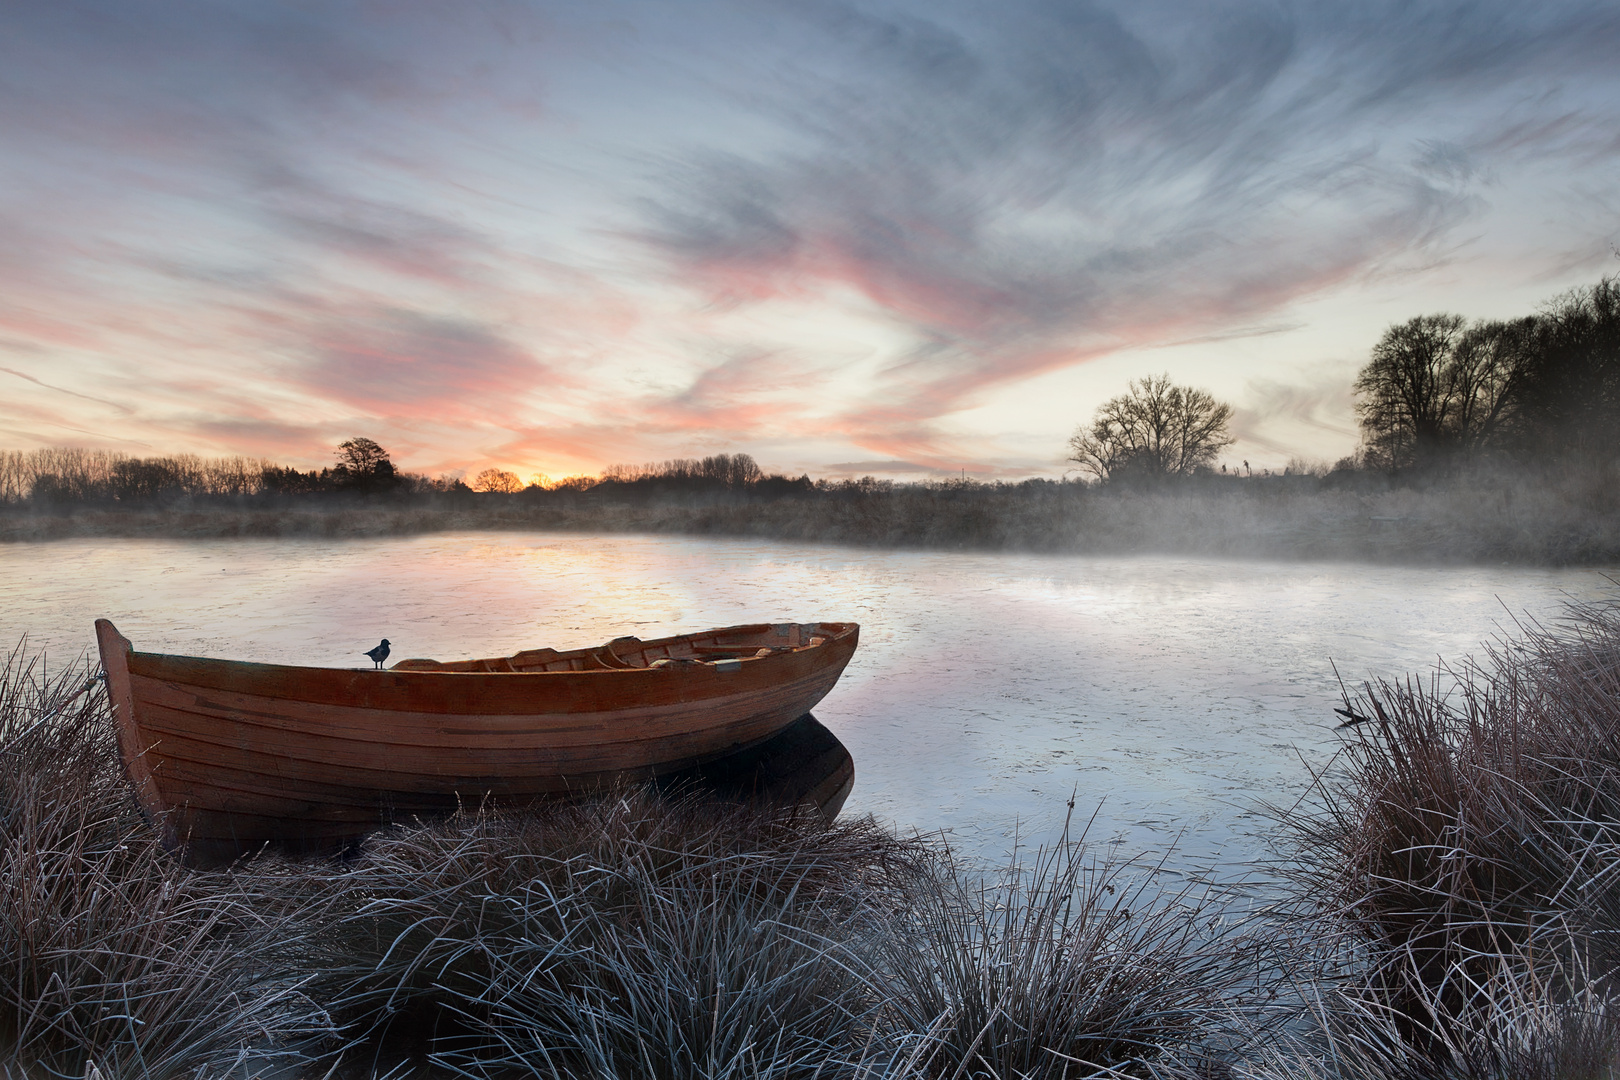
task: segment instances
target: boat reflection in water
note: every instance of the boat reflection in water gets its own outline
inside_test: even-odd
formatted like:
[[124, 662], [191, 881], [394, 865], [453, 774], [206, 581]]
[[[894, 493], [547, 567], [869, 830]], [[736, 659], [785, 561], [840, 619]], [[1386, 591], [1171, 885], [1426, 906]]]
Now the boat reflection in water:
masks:
[[673, 793], [711, 794], [719, 799], [744, 803], [767, 811], [800, 807], [813, 809], [829, 822], [837, 816], [854, 785], [854, 761], [846, 746], [811, 714], [806, 714], [765, 742], [727, 757], [664, 777], [657, 782], [659, 789]]

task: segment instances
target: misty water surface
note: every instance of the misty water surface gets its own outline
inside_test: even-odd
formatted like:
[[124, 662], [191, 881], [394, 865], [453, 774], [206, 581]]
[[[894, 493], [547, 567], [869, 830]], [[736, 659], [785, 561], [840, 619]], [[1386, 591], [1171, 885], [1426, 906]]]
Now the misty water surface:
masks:
[[110, 616], [139, 649], [311, 665], [369, 666], [361, 652], [387, 636], [397, 657], [497, 655], [535, 646], [578, 647], [628, 633], [649, 637], [748, 621], [852, 619], [862, 623], [862, 645], [841, 683], [815, 712], [855, 755], [857, 782], [846, 812], [871, 812], [906, 829], [944, 830], [965, 853], [999, 860], [1015, 835], [1034, 843], [1051, 838], [1074, 791], [1082, 817], [1098, 811], [1090, 836], [1134, 853], [1179, 842], [1170, 864], [1183, 870], [1219, 865], [1223, 879], [1265, 856], [1269, 829], [1252, 804], [1292, 800], [1335, 744], [1337, 684], [1330, 660], [1348, 680], [1425, 670], [1439, 657], [1460, 658], [1518, 615], [1556, 619], [1567, 597], [1596, 598], [1616, 591], [1602, 570], [1444, 569], [1322, 564], [888, 551], [662, 537], [463, 533], [380, 540], [312, 541], [74, 541], [0, 547], [0, 631], [62, 660], [93, 646], [92, 619]]

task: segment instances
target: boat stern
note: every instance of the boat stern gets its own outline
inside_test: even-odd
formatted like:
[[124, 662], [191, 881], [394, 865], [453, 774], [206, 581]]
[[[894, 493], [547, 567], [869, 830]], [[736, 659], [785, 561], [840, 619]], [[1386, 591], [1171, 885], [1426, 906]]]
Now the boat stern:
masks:
[[140, 807], [150, 820], [160, 828], [165, 846], [173, 849], [179, 847], [179, 838], [171, 818], [172, 809], [160, 793], [147, 753], [152, 742], [142, 736], [137, 715], [129, 667], [132, 645], [108, 619], [96, 619], [95, 627], [102, 666], [105, 673], [120, 754]]

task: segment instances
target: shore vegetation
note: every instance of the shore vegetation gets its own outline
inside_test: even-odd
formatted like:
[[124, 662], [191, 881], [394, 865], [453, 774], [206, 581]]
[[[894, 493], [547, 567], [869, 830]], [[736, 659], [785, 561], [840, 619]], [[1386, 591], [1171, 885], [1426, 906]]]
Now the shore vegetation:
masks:
[[0, 505], [0, 541], [44, 541], [72, 538], [367, 538], [467, 530], [515, 530], [669, 534], [926, 549], [1109, 555], [1159, 553], [1230, 557], [1338, 559], [1375, 562], [1600, 565], [1620, 562], [1620, 467], [1620, 461], [1461, 469], [1441, 479], [1399, 478], [1372, 471], [1298, 463], [1278, 475], [1198, 475], [1142, 485], [1088, 483], [1077, 479], [984, 483], [971, 479], [899, 483], [871, 478], [833, 481], [765, 476], [749, 486], [665, 484], [657, 478], [589, 478], [515, 491], [473, 491], [453, 482], [424, 481], [420, 486], [369, 495], [343, 490], [297, 494], [258, 489], [242, 494], [178, 493], [163, 499], [91, 497], [70, 501], [27, 498]]
[[1344, 748], [1300, 804], [1276, 811], [1281, 871], [1262, 882], [1186, 884], [1157, 859], [1098, 852], [1080, 828], [999, 868], [964, 865], [939, 838], [898, 835], [868, 818], [829, 823], [808, 812], [763, 813], [701, 796], [633, 788], [528, 815], [473, 812], [386, 830], [344, 857], [293, 859], [268, 850], [223, 869], [188, 869], [160, 846], [119, 768], [103, 685], [84, 662], [54, 668], [20, 647], [0, 668], [0, 1074], [8, 1079], [99, 1076], [107, 1080], [249, 1077], [833, 1078], [851, 1080], [1125, 1077], [1375, 1080], [1613, 1080], [1620, 1061], [1620, 607], [1579, 607], [1555, 627], [1528, 626], [1473, 658], [1418, 677], [1368, 682], [1344, 697]]

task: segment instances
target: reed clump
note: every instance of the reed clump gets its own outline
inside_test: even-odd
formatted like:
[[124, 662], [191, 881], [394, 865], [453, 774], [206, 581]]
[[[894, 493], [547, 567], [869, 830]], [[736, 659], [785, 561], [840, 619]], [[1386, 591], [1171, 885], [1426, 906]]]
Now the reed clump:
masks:
[[1083, 844], [1066, 840], [988, 879], [957, 865], [939, 845], [897, 837], [866, 820], [829, 825], [813, 815], [771, 816], [690, 796], [674, 799], [640, 788], [534, 817], [471, 814], [381, 837], [329, 885], [351, 909], [331, 919], [325, 974], [314, 992], [357, 1039], [346, 1059], [364, 1077], [416, 1065], [468, 1076], [772, 1078], [1080, 1077], [1105, 1069], [1138, 1076], [1230, 1030], [1230, 1017], [1259, 986], [1254, 948], [1236, 941], [1235, 922], [1208, 897], [1166, 896], [1125, 863], [1089, 858]]
[[879, 938], [883, 1023], [897, 1053], [891, 1075], [931, 1079], [1012, 1077], [1055, 1080], [1103, 1075], [1132, 1076], [1206, 1057], [1240, 1027], [1254, 1028], [1276, 981], [1275, 952], [1256, 923], [1209, 890], [1162, 890], [1150, 868], [1107, 857], [1096, 859], [1065, 831], [1061, 841], [990, 875], [964, 870], [946, 858], [907, 905], [894, 931]]
[[[1416, 1076], [1615, 1075], [1620, 1062], [1620, 736], [1620, 607], [1575, 607], [1561, 627], [1527, 626], [1462, 665], [1441, 668], [1428, 678], [1368, 683], [1344, 702], [1353, 732], [1341, 756], [1318, 780], [1319, 808], [1286, 815], [1304, 857], [1299, 880], [1319, 916], [1338, 928], [1354, 973], [1333, 997], [1336, 1024], [1348, 1017], [1375, 1057], [1423, 1063]], [[1588, 1065], [1545, 1073], [1571, 1054]]]
[[1355, 991], [1331, 990], [1315, 1000], [1315, 1027], [1303, 1036], [1253, 1046], [1239, 1075], [1256, 1080], [1611, 1080], [1620, 1075], [1620, 1015], [1613, 1001], [1589, 989], [1559, 994], [1516, 969], [1491, 982], [1467, 1023], [1449, 1022], [1426, 1029], [1421, 1045], [1415, 1045], [1410, 1023], [1391, 1012], [1377, 996]]
[[827, 1060], [845, 1059], [870, 997], [847, 953], [877, 911], [899, 904], [921, 871], [919, 842], [899, 839], [866, 819], [830, 825], [811, 812], [764, 814], [692, 795], [665, 797], [649, 788], [636, 788], [538, 815], [471, 813], [377, 837], [330, 885], [347, 909], [329, 923], [330, 966], [318, 989], [337, 1017], [362, 1037], [361, 1055], [392, 1067], [402, 1052], [470, 1074], [704, 1076], [809, 1076]]

